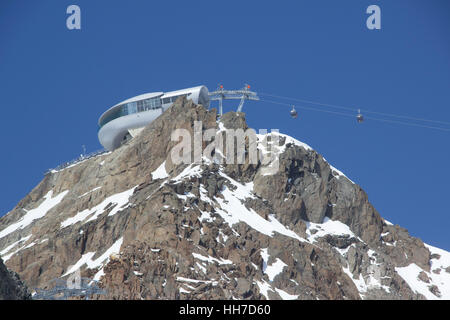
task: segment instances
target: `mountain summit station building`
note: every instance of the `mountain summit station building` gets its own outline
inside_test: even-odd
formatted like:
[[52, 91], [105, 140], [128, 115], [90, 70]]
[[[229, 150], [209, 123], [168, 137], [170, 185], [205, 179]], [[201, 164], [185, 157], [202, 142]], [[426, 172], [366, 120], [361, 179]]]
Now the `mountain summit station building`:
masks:
[[148, 93], [136, 96], [121, 102], [111, 107], [101, 115], [98, 121], [99, 130], [98, 135], [99, 141], [106, 150], [110, 151], [116, 149], [126, 141], [138, 134], [145, 126], [153, 121], [170, 107], [178, 97], [184, 96], [197, 104], [202, 104], [204, 107], [209, 108], [210, 100], [208, 90], [206, 86], [198, 86], [194, 87], [170, 92], [156, 92]]

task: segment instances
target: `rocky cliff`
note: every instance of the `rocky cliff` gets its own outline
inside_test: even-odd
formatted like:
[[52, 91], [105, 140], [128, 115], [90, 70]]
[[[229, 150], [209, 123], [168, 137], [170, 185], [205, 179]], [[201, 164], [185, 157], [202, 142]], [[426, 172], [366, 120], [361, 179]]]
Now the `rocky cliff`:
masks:
[[0, 300], [28, 300], [32, 298], [27, 288], [20, 279], [18, 275], [14, 272], [7, 269], [0, 257]]
[[[194, 121], [202, 121], [202, 130], [213, 128], [222, 131], [247, 128], [243, 113], [227, 113], [218, 122], [215, 109], [209, 110], [180, 98], [175, 104], [134, 138], [115, 151], [86, 160], [59, 171], [52, 171], [10, 212], [0, 219], [0, 254], [8, 267], [18, 273], [30, 288], [50, 288], [52, 279], [69, 277], [79, 270], [82, 276], [98, 280], [106, 294], [93, 297], [100, 299], [450, 299], [450, 253], [427, 245], [408, 234], [407, 230], [384, 220], [370, 203], [365, 192], [310, 147], [291, 137], [275, 133], [257, 135], [257, 148], [263, 152], [277, 138], [280, 145], [272, 150], [277, 155], [279, 169], [273, 176], [263, 173], [272, 163], [250, 163], [247, 154], [244, 164], [224, 164], [206, 157], [199, 163], [177, 165], [172, 162], [171, 151], [176, 142], [171, 141], [171, 133], [176, 129], [185, 129], [194, 135]], [[246, 138], [247, 147], [253, 142]]]

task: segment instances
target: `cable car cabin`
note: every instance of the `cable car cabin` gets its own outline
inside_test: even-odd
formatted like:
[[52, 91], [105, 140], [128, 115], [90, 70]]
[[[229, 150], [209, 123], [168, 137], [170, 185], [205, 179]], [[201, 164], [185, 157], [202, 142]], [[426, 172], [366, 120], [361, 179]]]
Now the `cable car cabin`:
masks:
[[358, 113], [356, 117], [358, 123], [362, 123], [364, 120], [364, 118], [359, 109], [358, 112]]
[[364, 120], [363, 116], [360, 114], [358, 116], [357, 114], [357, 119], [358, 123], [362, 123]]
[[297, 110], [296, 112], [294, 105], [292, 109], [290, 112], [291, 117], [295, 119], [299, 116], [298, 115]]

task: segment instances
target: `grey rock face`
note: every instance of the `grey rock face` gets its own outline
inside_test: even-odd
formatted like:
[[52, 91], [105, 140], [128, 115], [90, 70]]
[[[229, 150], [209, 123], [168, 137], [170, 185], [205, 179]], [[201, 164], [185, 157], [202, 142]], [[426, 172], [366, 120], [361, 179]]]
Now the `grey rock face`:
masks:
[[0, 258], [0, 300], [28, 300], [32, 298], [27, 288], [16, 273], [7, 269]]

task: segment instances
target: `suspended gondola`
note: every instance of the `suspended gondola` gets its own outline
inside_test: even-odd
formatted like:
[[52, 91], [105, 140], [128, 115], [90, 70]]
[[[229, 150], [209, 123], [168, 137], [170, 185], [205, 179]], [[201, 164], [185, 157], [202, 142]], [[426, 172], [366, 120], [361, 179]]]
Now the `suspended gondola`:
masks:
[[295, 119], [298, 117], [298, 114], [296, 110], [295, 111], [295, 106], [292, 106], [292, 110], [290, 112], [291, 117]]
[[358, 123], [362, 123], [364, 120], [364, 118], [360, 111], [360, 109], [358, 109], [358, 113], [356, 117]]

